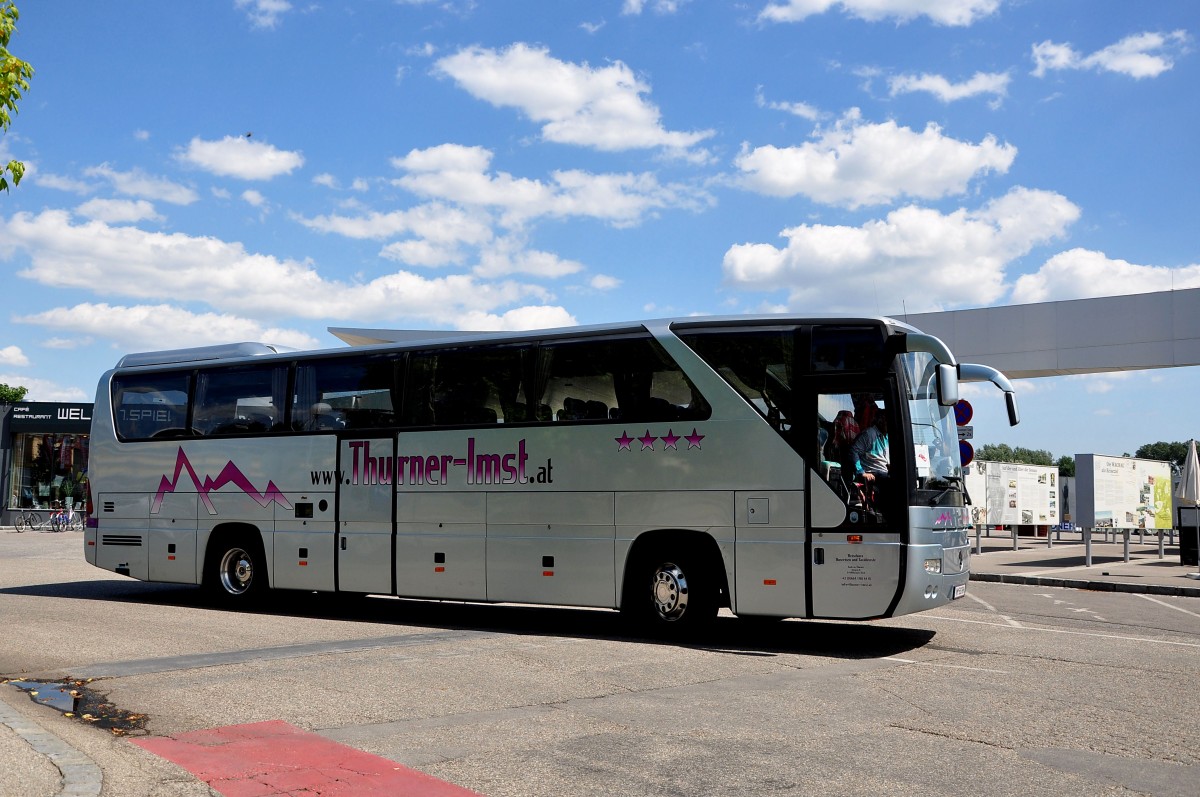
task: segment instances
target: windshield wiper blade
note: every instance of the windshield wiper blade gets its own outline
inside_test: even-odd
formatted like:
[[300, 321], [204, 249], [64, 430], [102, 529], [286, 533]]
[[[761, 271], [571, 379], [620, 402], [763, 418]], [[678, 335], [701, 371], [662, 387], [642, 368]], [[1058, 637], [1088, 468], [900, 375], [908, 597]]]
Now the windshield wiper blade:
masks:
[[943, 481], [951, 483], [951, 486], [944, 489], [929, 501], [928, 505], [931, 507], [937, 506], [945, 496], [952, 492], [962, 483], [962, 488], [967, 503], [971, 503], [961, 476], [948, 475], [940, 478]]

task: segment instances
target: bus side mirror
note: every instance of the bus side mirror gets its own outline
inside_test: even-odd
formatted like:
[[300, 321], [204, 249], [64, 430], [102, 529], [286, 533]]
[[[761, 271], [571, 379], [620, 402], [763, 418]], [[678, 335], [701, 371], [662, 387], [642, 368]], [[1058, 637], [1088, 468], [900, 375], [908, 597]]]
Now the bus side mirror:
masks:
[[1006, 391], [1005, 394], [1008, 417], [1010, 426], [1016, 426], [1020, 421], [1015, 392]]
[[[939, 364], [937, 368], [937, 381], [938, 401], [941, 406], [951, 407], [956, 405], [960, 399], [958, 371], [955, 365]], [[1016, 405], [1010, 405], [1010, 419], [1014, 410]]]

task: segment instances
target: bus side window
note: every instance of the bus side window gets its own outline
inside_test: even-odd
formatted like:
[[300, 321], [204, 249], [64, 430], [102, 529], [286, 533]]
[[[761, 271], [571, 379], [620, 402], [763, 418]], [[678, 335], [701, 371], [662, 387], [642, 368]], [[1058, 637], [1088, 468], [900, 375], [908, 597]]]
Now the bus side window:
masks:
[[793, 439], [808, 427], [793, 416], [796, 410], [792, 390], [794, 374], [796, 332], [792, 329], [738, 330], [708, 331], [680, 336], [691, 348], [752, 406], [767, 419], [773, 428], [786, 436], [790, 433], [789, 441], [794, 447], [800, 442], [807, 446], [807, 438]]
[[539, 347], [535, 374], [542, 374], [541, 403], [549, 407], [554, 421], [615, 421], [631, 423], [656, 422], [707, 418], [711, 410], [671, 358], [648, 336], [548, 343]]
[[394, 427], [396, 423], [396, 367], [403, 362], [403, 355], [368, 355], [370, 356], [298, 363], [296, 370], [296, 379], [289, 428], [296, 431], [320, 431], [346, 429], [382, 429]]
[[288, 370], [286, 365], [264, 366], [235, 366], [202, 370], [198, 376], [193, 425], [195, 433], [202, 435], [262, 434], [280, 430], [280, 408], [284, 406]]
[[447, 348], [412, 353], [405, 386], [404, 422], [409, 426], [485, 426], [503, 423], [518, 423], [528, 420], [528, 403], [524, 392], [525, 371], [532, 348], [527, 345], [493, 347]]
[[186, 436], [187, 399], [191, 380], [189, 373], [158, 373], [143, 375], [133, 375], [114, 378], [112, 385], [112, 404], [117, 433], [121, 440], [151, 439], [157, 437]]

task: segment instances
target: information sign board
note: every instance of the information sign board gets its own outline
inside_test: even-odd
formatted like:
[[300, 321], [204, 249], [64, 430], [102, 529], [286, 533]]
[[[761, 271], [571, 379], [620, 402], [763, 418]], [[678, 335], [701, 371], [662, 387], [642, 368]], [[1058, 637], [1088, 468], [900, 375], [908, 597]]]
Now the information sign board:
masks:
[[976, 463], [971, 477], [967, 478], [967, 487], [973, 502], [972, 519], [978, 525], [1052, 525], [1060, 523], [1059, 494], [1059, 477], [1057, 467], [980, 461]]
[[1076, 457], [1075, 521], [1079, 526], [1095, 528], [1122, 528], [1156, 530], [1172, 528], [1173, 520], [1170, 463], [1160, 461], [1079, 453]]

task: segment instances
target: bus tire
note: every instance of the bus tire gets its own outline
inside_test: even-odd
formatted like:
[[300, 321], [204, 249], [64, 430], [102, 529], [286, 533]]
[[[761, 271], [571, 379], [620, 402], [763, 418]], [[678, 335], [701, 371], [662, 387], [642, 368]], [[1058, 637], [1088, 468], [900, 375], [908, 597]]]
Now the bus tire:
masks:
[[702, 557], [657, 547], [641, 557], [633, 566], [627, 581], [622, 607], [633, 621], [646, 630], [658, 636], [682, 636], [691, 634], [709, 625], [715, 619], [718, 608], [718, 592], [711, 568]]
[[261, 543], [256, 539], [257, 534], [248, 534], [214, 536], [208, 547], [204, 583], [208, 592], [221, 602], [230, 605], [252, 605], [260, 600], [269, 588], [265, 557]]

